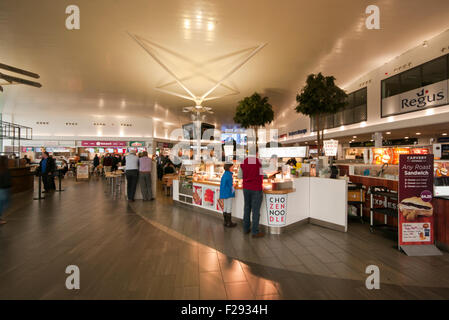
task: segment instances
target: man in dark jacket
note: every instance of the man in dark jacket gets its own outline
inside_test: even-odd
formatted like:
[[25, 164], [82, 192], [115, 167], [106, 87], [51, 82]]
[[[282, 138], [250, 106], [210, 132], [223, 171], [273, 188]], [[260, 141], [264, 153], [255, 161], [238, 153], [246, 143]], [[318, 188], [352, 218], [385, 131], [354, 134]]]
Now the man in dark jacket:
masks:
[[50, 157], [48, 152], [44, 152], [37, 171], [38, 175], [42, 175], [42, 180], [44, 187], [44, 193], [48, 193], [51, 189], [52, 191], [51, 177], [53, 170], [54, 162], [52, 158]]

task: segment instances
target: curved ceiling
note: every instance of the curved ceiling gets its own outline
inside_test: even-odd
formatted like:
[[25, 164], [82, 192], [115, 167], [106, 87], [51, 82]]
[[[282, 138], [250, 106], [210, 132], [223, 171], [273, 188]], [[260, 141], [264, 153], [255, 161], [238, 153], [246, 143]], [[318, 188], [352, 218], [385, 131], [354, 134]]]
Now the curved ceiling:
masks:
[[[304, 0], [277, 1], [269, 0], [184, 1], [180, 0], [114, 0], [33, 1], [25, 0], [0, 0], [0, 62], [39, 73], [44, 88], [39, 89], [23, 86], [7, 86], [3, 95], [5, 112], [25, 114], [30, 113], [70, 113], [85, 116], [103, 114], [136, 117], [156, 117], [164, 121], [179, 124], [186, 122], [186, 114], [182, 113], [182, 107], [191, 106], [192, 102], [154, 89], [162, 86], [176, 92], [182, 92], [168, 73], [127, 34], [134, 34], [151, 42], [160, 59], [164, 61], [177, 76], [184, 79], [195, 94], [200, 94], [223, 76], [249, 53], [244, 50], [268, 43], [265, 47], [234, 73], [217, 90], [216, 94], [238, 93], [205, 103], [216, 112], [208, 116], [207, 123], [231, 124], [236, 104], [240, 99], [257, 91], [269, 96], [276, 112], [284, 109], [290, 110], [277, 120], [276, 126], [291, 121], [292, 117], [299, 117], [291, 111], [296, 93], [303, 83], [308, 73], [321, 71], [335, 76], [339, 84], [343, 85], [435, 35], [449, 28], [449, 1], [445, 0], [412, 0], [347, 0], [343, 1], [327, 0], [316, 1]], [[81, 15], [81, 29], [69, 31], [65, 27], [66, 7], [71, 4], [79, 5]], [[365, 29], [366, 7], [373, 4], [378, 5], [381, 11], [381, 30], [369, 30]]]

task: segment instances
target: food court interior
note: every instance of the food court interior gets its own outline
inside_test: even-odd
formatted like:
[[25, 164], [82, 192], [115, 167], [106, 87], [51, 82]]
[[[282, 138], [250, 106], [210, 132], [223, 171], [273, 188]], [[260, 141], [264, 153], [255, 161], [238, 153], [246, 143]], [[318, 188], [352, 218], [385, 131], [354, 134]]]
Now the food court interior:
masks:
[[[414, 299], [449, 299], [449, 1], [429, 0], [422, 15], [422, 0], [372, 1], [359, 0], [211, 1], [75, 0], [70, 2], [51, 0], [29, 1], [1, 0], [0, 9], [0, 299]], [[66, 290], [67, 266], [75, 266], [83, 276], [80, 289]], [[260, 164], [260, 198], [253, 197], [248, 168]], [[249, 202], [261, 219], [249, 229], [244, 222]], [[380, 288], [368, 286], [367, 279], [373, 266], [380, 271]], [[228, 176], [233, 197], [224, 196]]]

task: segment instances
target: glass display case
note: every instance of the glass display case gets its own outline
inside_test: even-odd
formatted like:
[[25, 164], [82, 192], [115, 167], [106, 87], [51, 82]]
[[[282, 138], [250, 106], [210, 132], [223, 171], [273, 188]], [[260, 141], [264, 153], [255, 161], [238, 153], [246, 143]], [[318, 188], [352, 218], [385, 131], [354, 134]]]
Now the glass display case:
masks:
[[435, 196], [449, 196], [449, 160], [443, 161], [445, 160], [436, 160], [434, 164], [434, 192]]

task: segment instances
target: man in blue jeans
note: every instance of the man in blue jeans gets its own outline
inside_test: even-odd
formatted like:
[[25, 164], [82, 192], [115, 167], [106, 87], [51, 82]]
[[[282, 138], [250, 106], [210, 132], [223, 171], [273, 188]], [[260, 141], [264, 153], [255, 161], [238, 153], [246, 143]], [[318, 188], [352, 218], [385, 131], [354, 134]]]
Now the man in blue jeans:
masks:
[[[259, 231], [260, 210], [263, 198], [263, 175], [261, 163], [257, 157], [251, 156], [244, 160], [240, 167], [239, 177], [243, 178], [244, 208], [244, 213], [243, 226], [245, 235], [252, 232], [252, 238], [258, 238], [263, 237], [265, 234]], [[251, 210], [252, 212], [252, 227], [251, 224]]]

